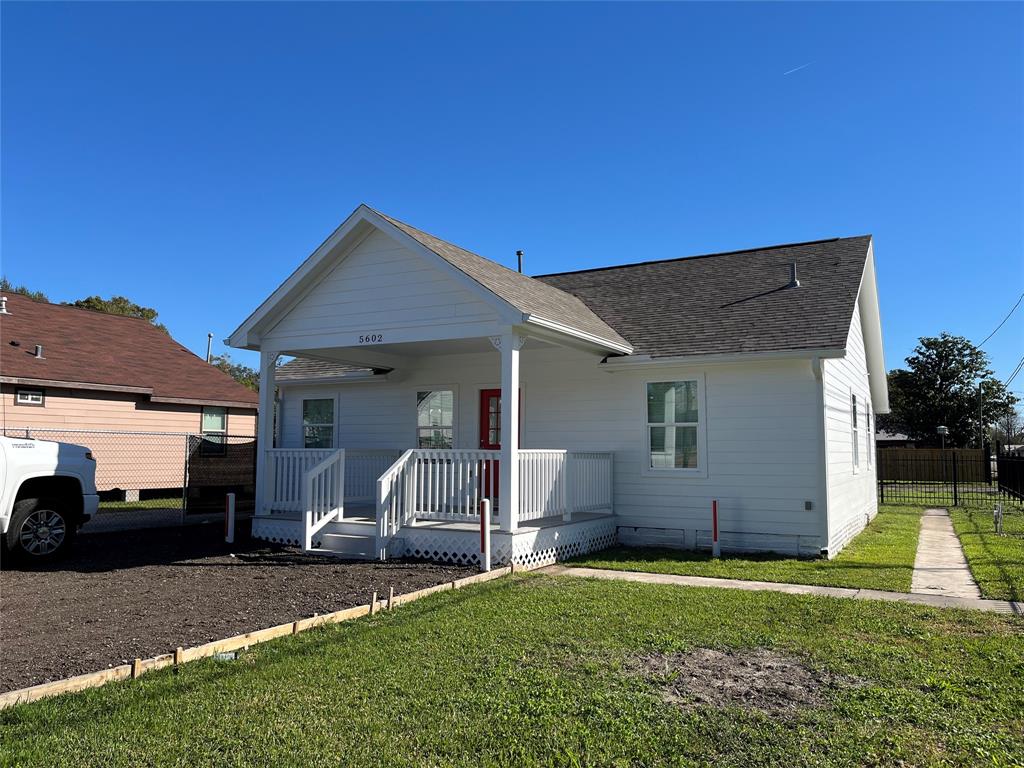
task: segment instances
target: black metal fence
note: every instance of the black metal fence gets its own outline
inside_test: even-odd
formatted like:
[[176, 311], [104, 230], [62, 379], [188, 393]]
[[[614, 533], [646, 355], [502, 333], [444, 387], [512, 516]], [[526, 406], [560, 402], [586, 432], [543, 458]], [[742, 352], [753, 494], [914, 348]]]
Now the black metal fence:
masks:
[[96, 460], [96, 483], [101, 499], [99, 515], [84, 528], [83, 532], [183, 524], [213, 514], [222, 514], [226, 492], [236, 493], [236, 510], [242, 514], [252, 511], [254, 502], [256, 453], [256, 438], [251, 435], [207, 435], [182, 433], [40, 429], [4, 429], [4, 435], [71, 443], [89, 447]]
[[1001, 501], [1019, 504], [1022, 498], [1020, 486], [1023, 458], [995, 455], [988, 446], [982, 449], [942, 449], [878, 448], [877, 453], [877, 478], [879, 503], [945, 506], [989, 506]]

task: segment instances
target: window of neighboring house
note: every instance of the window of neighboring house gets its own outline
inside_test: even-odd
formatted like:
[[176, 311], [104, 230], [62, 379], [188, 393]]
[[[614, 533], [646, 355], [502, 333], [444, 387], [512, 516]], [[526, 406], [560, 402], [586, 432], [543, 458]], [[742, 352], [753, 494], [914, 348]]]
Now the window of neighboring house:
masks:
[[647, 468], [652, 471], [663, 470], [699, 470], [703, 464], [702, 451], [701, 418], [699, 400], [699, 382], [694, 380], [667, 382], [652, 382], [646, 384], [646, 407], [648, 462]]
[[416, 442], [418, 448], [433, 449], [451, 449], [453, 445], [454, 421], [454, 392], [450, 390], [417, 391], [417, 427]]
[[303, 443], [305, 448], [334, 448], [334, 401], [331, 397], [321, 399], [303, 399], [302, 404], [303, 432]]
[[223, 455], [226, 451], [227, 419], [227, 407], [205, 406], [202, 411], [202, 418], [203, 454], [208, 455]]
[[15, 401], [17, 405], [25, 405], [41, 407], [45, 405], [45, 397], [44, 390], [40, 389], [16, 389]]
[[856, 395], [851, 393], [851, 413], [852, 435], [853, 462], [854, 470], [860, 467], [859, 442], [858, 409], [857, 399]]

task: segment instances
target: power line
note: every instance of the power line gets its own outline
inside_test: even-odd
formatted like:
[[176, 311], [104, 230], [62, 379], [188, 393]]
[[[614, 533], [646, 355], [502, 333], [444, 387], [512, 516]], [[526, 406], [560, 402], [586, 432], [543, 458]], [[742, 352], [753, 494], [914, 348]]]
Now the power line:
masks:
[[980, 349], [990, 338], [995, 335], [1011, 316], [1024, 300], [1024, 294], [1023, 292], [1014, 305], [1006, 316], [992, 332], [976, 346]]
[[1004, 386], [1008, 387], [1013, 380], [1020, 372], [1024, 367], [1024, 357], [1022, 357], [1020, 361], [1014, 370], [1010, 375], [1008, 379], [1004, 382]]

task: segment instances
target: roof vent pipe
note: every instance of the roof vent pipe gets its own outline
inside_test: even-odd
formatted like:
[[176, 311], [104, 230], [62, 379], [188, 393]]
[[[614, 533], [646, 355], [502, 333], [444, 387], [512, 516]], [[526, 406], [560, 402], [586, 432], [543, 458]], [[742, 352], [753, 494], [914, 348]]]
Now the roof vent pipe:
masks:
[[797, 265], [795, 261], [790, 264], [790, 283], [785, 287], [792, 288], [800, 287], [801, 284], [797, 277]]
[[45, 359], [43, 355], [43, 345], [35, 345], [35, 350], [34, 357], [37, 359]]
[[11, 313], [7, 309], [7, 302], [8, 298], [5, 296], [0, 296], [0, 315], [7, 315]]
[[516, 253], [518, 265], [518, 271], [521, 275], [523, 271], [523, 257], [524, 253], [523, 250], [517, 250]]

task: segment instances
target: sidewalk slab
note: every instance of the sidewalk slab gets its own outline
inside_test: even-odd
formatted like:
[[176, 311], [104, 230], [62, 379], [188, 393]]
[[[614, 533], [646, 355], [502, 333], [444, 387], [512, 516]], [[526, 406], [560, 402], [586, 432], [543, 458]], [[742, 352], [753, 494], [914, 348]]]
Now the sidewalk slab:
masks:
[[970, 599], [981, 599], [982, 594], [971, 573], [965, 556], [947, 511], [943, 509], [926, 509], [921, 519], [919, 540], [913, 572], [911, 593]]
[[939, 608], [952, 608], [969, 609], [1024, 616], [1024, 603], [1019, 602], [929, 594], [900, 593], [877, 590], [834, 587], [679, 575], [553, 565], [538, 569], [538, 572], [554, 576], [568, 576], [637, 582], [651, 584], [732, 589], [747, 591], [767, 591], [791, 594], [819, 596], [864, 600], [878, 600], [923, 605]]

